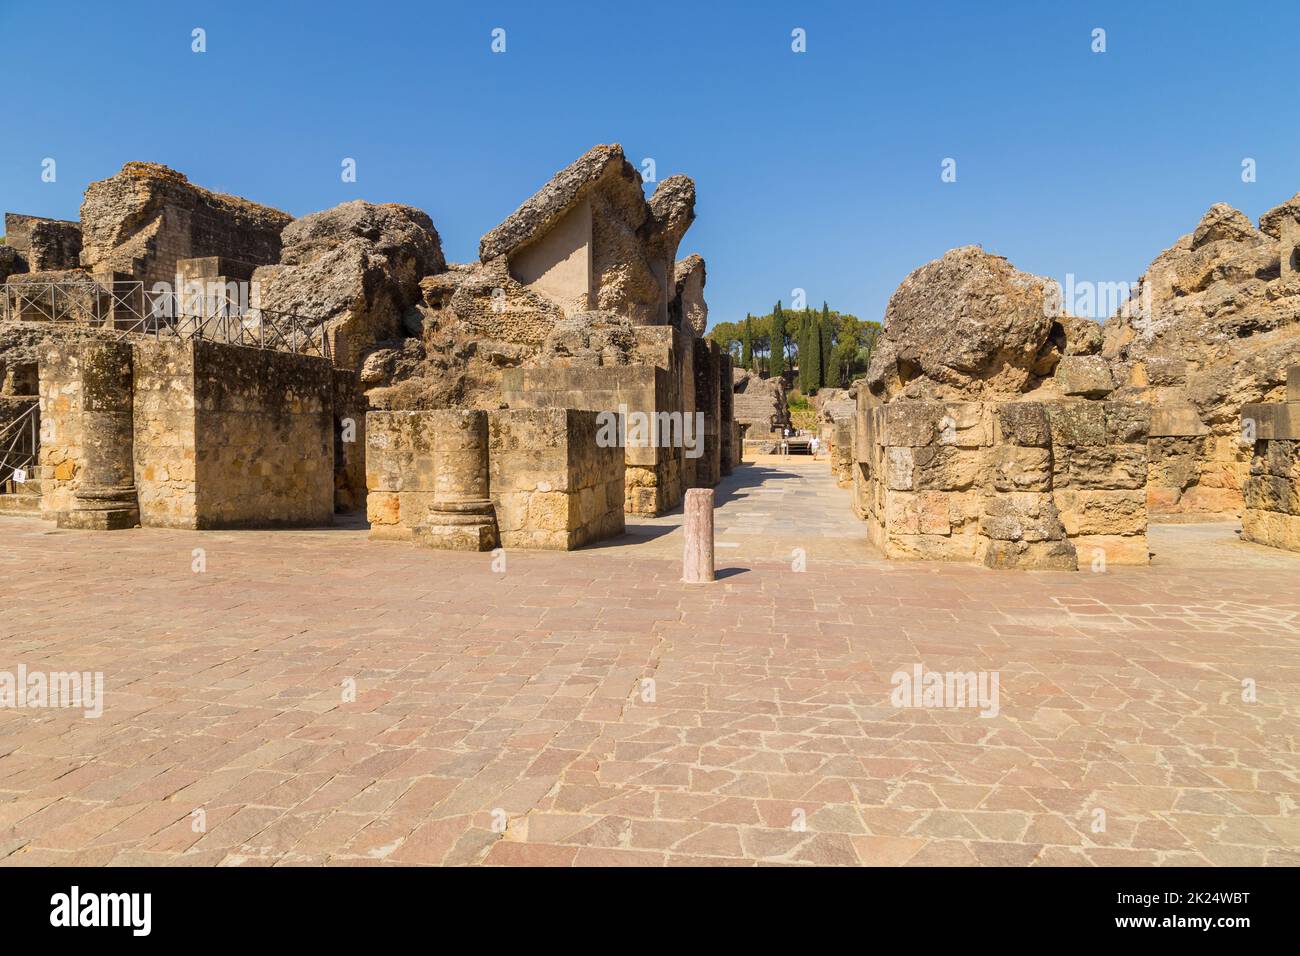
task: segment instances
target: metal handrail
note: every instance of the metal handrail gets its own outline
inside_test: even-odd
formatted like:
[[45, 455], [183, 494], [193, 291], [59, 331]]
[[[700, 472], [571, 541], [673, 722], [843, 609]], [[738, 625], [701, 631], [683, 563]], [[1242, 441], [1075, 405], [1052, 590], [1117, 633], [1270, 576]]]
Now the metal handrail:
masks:
[[234, 345], [286, 351], [332, 359], [329, 338], [323, 323], [299, 315], [260, 307], [245, 308], [224, 296], [193, 295], [185, 297], [173, 292], [146, 292], [142, 281], [115, 282], [108, 287], [90, 281], [5, 283], [0, 301], [0, 319], [11, 321], [25, 320], [34, 313], [36, 321], [81, 323], [116, 331], [118, 340], [134, 334], [173, 336], [186, 340], [210, 340]]
[[19, 471], [30, 475], [34, 470], [39, 454], [39, 406], [34, 402], [30, 407], [0, 430], [0, 490], [4, 493], [15, 493], [15, 486], [24, 483], [17, 478]]

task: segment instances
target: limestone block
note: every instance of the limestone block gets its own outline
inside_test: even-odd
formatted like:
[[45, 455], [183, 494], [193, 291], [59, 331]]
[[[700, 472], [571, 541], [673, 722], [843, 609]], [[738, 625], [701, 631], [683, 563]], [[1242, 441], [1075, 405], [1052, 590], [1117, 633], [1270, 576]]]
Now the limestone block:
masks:
[[1087, 446], [1107, 444], [1107, 430], [1104, 403], [1089, 401], [1052, 403], [1047, 406], [1051, 429], [1053, 445]]
[[1107, 360], [1099, 355], [1066, 355], [1060, 359], [1055, 371], [1054, 382], [1065, 395], [1089, 398], [1102, 398], [1115, 389], [1115, 383]]
[[1142, 364], [1145, 372], [1146, 381], [1152, 386], [1165, 387], [1180, 386], [1186, 384], [1186, 360], [1180, 357], [1158, 356], [1153, 356], [1148, 357]]
[[1242, 536], [1243, 540], [1278, 548], [1300, 552], [1300, 515], [1281, 513], [1248, 508], [1242, 514]]
[[1036, 402], [1009, 402], [996, 405], [997, 442], [1013, 445], [1046, 448], [1051, 444], [1052, 435], [1046, 405]]
[[1050, 491], [1052, 484], [1052, 452], [1046, 448], [1000, 445], [993, 448], [990, 453], [992, 487], [1001, 492], [1037, 492]]
[[1146, 494], [1141, 490], [1083, 490], [1067, 489], [1058, 491], [1055, 495], [1062, 523], [1070, 536], [1104, 534], [1116, 535], [1144, 533], [1147, 526]]
[[1287, 389], [1286, 394], [1288, 402], [1300, 402], [1300, 365], [1288, 367], [1287, 376]]
[[973, 487], [978, 480], [982, 462], [981, 451], [974, 449], [968, 449], [955, 446], [934, 445], [924, 448], [910, 449], [914, 465], [913, 482], [918, 490], [962, 491]]
[[1254, 403], [1243, 406], [1241, 417], [1244, 430], [1250, 421], [1255, 422], [1255, 438], [1260, 439], [1300, 439], [1300, 402], [1285, 402], [1281, 403], [1263, 404]]
[[1108, 401], [1103, 405], [1108, 441], [1117, 444], [1132, 444], [1147, 441], [1150, 434], [1152, 407], [1146, 403]]
[[1248, 479], [1243, 488], [1246, 508], [1294, 515], [1300, 513], [1300, 480], [1271, 475], [1258, 475]]
[[938, 440], [941, 432], [941, 423], [945, 416], [945, 407], [942, 403], [909, 401], [897, 401], [884, 406], [882, 441], [888, 447], [918, 447], [930, 445]]
[[1078, 569], [1078, 557], [1074, 544], [1065, 540], [1031, 542], [1024, 540], [990, 540], [986, 546], [983, 559], [984, 566], [995, 569], [1047, 570], [1074, 571]]
[[1056, 479], [1058, 486], [1066, 485], [1077, 488], [1098, 489], [1140, 489], [1146, 486], [1148, 478], [1148, 459], [1145, 445], [1110, 445], [1104, 446], [1061, 447], [1056, 450], [1057, 460]]
[[1152, 408], [1150, 424], [1150, 437], [1193, 437], [1208, 434], [1209, 430], [1202, 422], [1195, 408], [1190, 405], [1159, 405]]
[[1064, 539], [1066, 533], [1051, 494], [1038, 492], [1015, 492], [987, 497], [979, 522], [980, 534], [995, 540], [1038, 542]]
[[892, 447], [887, 449], [886, 462], [886, 480], [888, 489], [896, 491], [909, 491], [913, 489], [913, 480], [915, 464], [913, 454], [913, 449], [909, 447]]

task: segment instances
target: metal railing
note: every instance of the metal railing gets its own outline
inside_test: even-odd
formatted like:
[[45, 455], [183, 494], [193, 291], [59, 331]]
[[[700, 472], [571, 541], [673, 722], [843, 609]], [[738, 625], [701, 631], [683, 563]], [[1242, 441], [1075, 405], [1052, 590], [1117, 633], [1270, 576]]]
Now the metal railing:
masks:
[[116, 332], [119, 340], [130, 335], [170, 336], [188, 340], [204, 340], [332, 358], [329, 339], [323, 323], [280, 310], [252, 307], [231, 300], [228, 296], [146, 290], [142, 281], [116, 282], [106, 286], [92, 281], [48, 282], [20, 282], [5, 283], [0, 301], [0, 319], [7, 321], [71, 322]]
[[34, 402], [28, 409], [0, 429], [0, 493], [9, 494], [19, 493], [24, 483], [34, 477], [39, 453], [39, 406]]

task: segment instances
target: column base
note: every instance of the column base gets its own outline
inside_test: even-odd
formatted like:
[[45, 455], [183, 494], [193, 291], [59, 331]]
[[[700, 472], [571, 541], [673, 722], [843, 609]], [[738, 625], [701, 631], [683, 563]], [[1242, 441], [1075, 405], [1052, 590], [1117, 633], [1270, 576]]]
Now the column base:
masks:
[[140, 525], [140, 517], [134, 489], [109, 488], [105, 489], [85, 489], [77, 491], [74, 496], [75, 504], [73, 508], [56, 514], [56, 527], [62, 529], [91, 530], [105, 531], [130, 529]]
[[499, 537], [494, 512], [490, 502], [473, 502], [449, 504], [431, 509], [428, 521], [414, 529], [414, 542], [419, 546], [447, 550], [483, 552], [498, 547]]

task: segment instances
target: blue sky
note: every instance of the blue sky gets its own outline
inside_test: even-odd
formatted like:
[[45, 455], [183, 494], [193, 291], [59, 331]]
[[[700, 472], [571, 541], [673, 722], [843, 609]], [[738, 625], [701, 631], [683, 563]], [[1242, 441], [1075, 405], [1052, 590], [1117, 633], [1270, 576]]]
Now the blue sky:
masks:
[[[564, 165], [597, 142], [621, 142], [633, 163], [653, 157], [659, 178], [684, 171], [698, 184], [698, 219], [680, 249], [706, 256], [711, 321], [735, 319], [804, 288], [811, 302], [879, 319], [891, 292], [909, 271], [955, 246], [976, 242], [1034, 273], [1104, 282], [1132, 280], [1215, 200], [1231, 203], [1254, 217], [1300, 190], [1300, 124], [1291, 105], [1300, 3], [1260, 0], [1246, 7], [1196, 0], [1178, 2], [674, 3], [137, 2], [37, 4], [0, 0], [0, 36], [5, 37], [6, 127], [0, 152], [0, 209], [76, 219], [83, 187], [135, 158], [173, 165], [196, 183], [303, 214], [354, 198], [412, 203], [431, 213], [451, 261], [474, 259], [479, 238]], [[940, 164], [948, 156], [957, 160], [957, 182], [941, 183]], [[357, 159], [357, 183], [340, 181], [342, 158]], [[207, 53], [190, 52], [194, 27], [207, 30]], [[56, 158], [58, 182], [41, 182], [41, 161]], [[791, 52], [791, 29], [807, 31], [807, 53]], [[491, 53], [491, 30], [506, 29], [506, 53]], [[1095, 27], [1106, 29], [1106, 53], [1090, 51]], [[1257, 182], [1242, 183], [1241, 162], [1256, 161]]]

